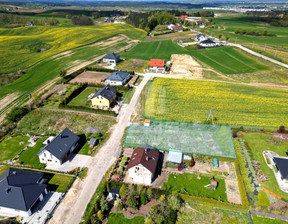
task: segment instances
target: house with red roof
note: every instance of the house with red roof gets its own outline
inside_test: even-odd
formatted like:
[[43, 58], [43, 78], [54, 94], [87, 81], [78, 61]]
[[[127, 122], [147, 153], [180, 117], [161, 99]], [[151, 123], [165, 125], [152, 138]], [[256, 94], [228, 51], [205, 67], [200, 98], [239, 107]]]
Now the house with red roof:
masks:
[[188, 15], [181, 15], [181, 19], [184, 20], [188, 18]]
[[160, 152], [156, 149], [151, 149], [149, 145], [149, 148], [147, 147], [136, 148], [133, 152], [132, 156], [127, 166], [128, 172], [127, 174], [130, 181], [137, 184], [150, 185], [157, 177], [159, 169], [159, 164]]
[[163, 59], [151, 59], [150, 62], [150, 72], [163, 73], [165, 72], [166, 68], [165, 64], [165, 60]]

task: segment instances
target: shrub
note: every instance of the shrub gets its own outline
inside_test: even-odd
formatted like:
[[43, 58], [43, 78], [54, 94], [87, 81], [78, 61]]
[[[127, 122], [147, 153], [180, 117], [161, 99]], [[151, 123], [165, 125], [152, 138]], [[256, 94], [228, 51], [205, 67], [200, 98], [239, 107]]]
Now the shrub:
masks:
[[120, 210], [124, 209], [123, 208], [122, 200], [121, 199], [117, 199], [114, 203], [114, 206]]
[[139, 206], [139, 202], [134, 195], [132, 195], [128, 198], [127, 202], [127, 206], [135, 210], [137, 210]]
[[258, 202], [257, 202], [259, 206], [264, 207], [266, 207], [270, 205], [270, 203], [269, 199], [267, 195], [264, 191], [260, 191], [258, 194]]
[[140, 195], [140, 199], [141, 205], [146, 205], [148, 201], [147, 200], [146, 192], [144, 190]]
[[13, 122], [17, 122], [25, 115], [29, 112], [28, 108], [26, 107], [14, 107], [8, 114], [7, 112], [6, 119], [9, 121]]
[[119, 192], [121, 198], [122, 197], [126, 197], [128, 195], [127, 190], [127, 188], [125, 184], [122, 184], [122, 185]]
[[104, 195], [101, 197], [100, 204], [101, 209], [104, 213], [109, 210], [109, 206], [107, 201]]
[[104, 217], [103, 213], [100, 209], [97, 213], [97, 218], [98, 216], [99, 221], [102, 221]]
[[126, 161], [124, 162], [128, 161], [128, 157], [124, 157], [123, 156], [122, 161]]
[[169, 195], [167, 199], [168, 203], [168, 204], [171, 208], [171, 209], [175, 210], [175, 211], [180, 209], [181, 205], [181, 201], [179, 196], [178, 195], [174, 193], [174, 194]]
[[122, 160], [120, 163], [120, 167], [121, 165], [122, 167], [126, 165], [126, 162]]

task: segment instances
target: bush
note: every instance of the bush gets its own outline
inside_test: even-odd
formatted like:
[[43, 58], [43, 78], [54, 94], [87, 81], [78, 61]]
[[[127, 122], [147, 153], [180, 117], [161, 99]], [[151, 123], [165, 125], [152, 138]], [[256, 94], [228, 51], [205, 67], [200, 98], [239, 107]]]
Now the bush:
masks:
[[97, 213], [97, 218], [98, 216], [99, 221], [102, 221], [104, 217], [103, 213], [100, 209]]
[[104, 195], [101, 197], [100, 204], [101, 209], [104, 213], [109, 210], [109, 206], [107, 201]]
[[9, 121], [12, 122], [17, 122], [25, 115], [29, 112], [29, 111], [27, 107], [15, 107], [8, 113], [7, 114], [5, 118]]
[[264, 191], [260, 191], [258, 194], [258, 202], [257, 202], [259, 206], [264, 207], [266, 207], [270, 205], [270, 203], [269, 199], [267, 195]]
[[125, 184], [122, 184], [122, 185], [119, 192], [121, 198], [126, 197], [128, 195], [127, 190], [127, 188]]
[[146, 205], [148, 201], [147, 200], [146, 192], [144, 190], [140, 195], [140, 199], [141, 205]]
[[139, 206], [139, 202], [134, 195], [132, 195], [128, 198], [127, 202], [127, 206], [135, 210], [137, 210]]
[[122, 166], [122, 167], [126, 165], [126, 161], [121, 160], [123, 161], [120, 162], [120, 166]]

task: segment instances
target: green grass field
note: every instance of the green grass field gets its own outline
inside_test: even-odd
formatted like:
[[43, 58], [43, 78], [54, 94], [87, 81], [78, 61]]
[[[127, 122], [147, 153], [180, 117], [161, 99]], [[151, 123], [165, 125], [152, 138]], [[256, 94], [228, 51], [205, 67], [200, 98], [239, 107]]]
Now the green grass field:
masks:
[[135, 216], [135, 217], [131, 219], [127, 219], [122, 213], [111, 213], [108, 218], [108, 220], [107, 224], [144, 224], [144, 217], [142, 216]]
[[95, 93], [101, 88], [92, 87], [88, 87], [83, 91], [68, 104], [70, 106], [84, 106], [90, 108], [91, 106], [91, 102], [92, 101], [88, 100], [88, 96], [93, 93]]
[[111, 126], [115, 124], [115, 118], [107, 116], [103, 116], [94, 114], [89, 115], [70, 112], [68, 114], [67, 112], [55, 111], [47, 109], [39, 109], [31, 112], [22, 118], [20, 122], [14, 130], [15, 133], [27, 133], [39, 135], [39, 134], [43, 133], [46, 135], [55, 135], [67, 127], [76, 134], [80, 135], [85, 133], [85, 129], [90, 126], [100, 129], [102, 134], [105, 136]]
[[20, 152], [29, 144], [28, 142], [29, 138], [28, 136], [20, 135], [19, 136], [13, 137], [4, 141], [0, 143], [0, 162], [4, 162], [3, 161], [12, 159]]
[[8, 168], [8, 166], [0, 166], [0, 175], [2, 175]]
[[163, 184], [164, 189], [170, 189], [168, 190], [172, 192], [175, 191], [180, 192], [184, 194], [188, 194], [194, 196], [204, 197], [216, 199], [216, 200], [227, 201], [227, 199], [225, 183], [224, 179], [217, 178], [215, 179], [218, 183], [218, 187], [215, 191], [211, 191], [209, 187], [203, 187], [205, 186], [209, 184], [210, 184], [209, 176], [200, 175], [201, 179], [198, 179], [196, 174], [191, 174], [186, 173], [177, 175], [173, 174], [169, 174], [169, 176], [168, 181]]
[[249, 133], [242, 136], [248, 146], [250, 150], [252, 159], [256, 161], [260, 161], [261, 167], [262, 172], [268, 177], [268, 181], [262, 182], [261, 185], [279, 195], [285, 199], [288, 200], [288, 194], [285, 193], [279, 189], [278, 185], [273, 172], [267, 165], [264, 158], [262, 154], [263, 151], [268, 150], [275, 152], [279, 155], [282, 156], [286, 156], [286, 152], [288, 147], [288, 143], [284, 141], [282, 141], [280, 146], [265, 141], [266, 139], [271, 140], [272, 136], [266, 134], [256, 133]]
[[153, 120], [162, 120], [194, 123], [205, 122], [207, 118], [207, 114], [212, 108], [216, 124], [221, 124], [268, 127], [278, 127], [287, 123], [288, 119], [286, 115], [288, 108], [287, 100], [288, 98], [288, 91], [284, 89], [257, 87], [226, 83], [189, 80], [172, 79], [162, 78], [156, 78], [147, 84], [145, 95], [146, 95], [144, 114], [145, 117]]
[[19, 158], [19, 162], [24, 165], [30, 165], [34, 167], [40, 167], [40, 168], [44, 166], [44, 164], [41, 164], [39, 160], [39, 158], [36, 154], [42, 149], [44, 145], [42, 144], [44, 140], [48, 138], [47, 137], [43, 137], [39, 139], [38, 139], [35, 146], [31, 148], [29, 148], [23, 152], [21, 154]]
[[187, 53], [187, 51], [179, 46], [175, 44], [170, 40], [162, 40], [164, 41], [143, 42], [139, 44], [131, 50], [127, 52], [121, 54], [121, 57], [125, 57], [137, 59], [149, 60], [153, 58], [160, 59], [165, 59], [167, 62], [170, 58], [171, 54], [183, 54]]
[[258, 62], [254, 59], [243, 54], [241, 52], [230, 47], [219, 47], [215, 48], [196, 50], [189, 52], [194, 57], [203, 62], [209, 66], [225, 74], [251, 73], [270, 69], [269, 67]]
[[48, 179], [48, 190], [60, 192], [65, 192], [68, 187], [73, 179], [73, 176], [63, 175], [65, 174], [60, 174], [44, 173], [44, 178]]

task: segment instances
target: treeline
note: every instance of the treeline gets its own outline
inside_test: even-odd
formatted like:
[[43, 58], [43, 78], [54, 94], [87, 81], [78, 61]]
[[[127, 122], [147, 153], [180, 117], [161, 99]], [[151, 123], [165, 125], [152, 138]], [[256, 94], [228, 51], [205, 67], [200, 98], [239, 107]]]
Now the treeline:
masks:
[[6, 25], [13, 24], [21, 25], [25, 25], [28, 21], [30, 21], [34, 23], [34, 25], [58, 25], [59, 23], [59, 21], [53, 17], [49, 18], [45, 17], [44, 19], [40, 19], [19, 17], [19, 16], [11, 14], [0, 14], [0, 23], [2, 23]]
[[94, 23], [92, 19], [87, 16], [83, 15], [79, 15], [81, 16], [73, 16], [72, 15], [71, 20], [74, 25], [93, 25]]
[[193, 17], [214, 17], [214, 12], [210, 11], [202, 11], [200, 12], [188, 12], [187, 15]]
[[257, 17], [257, 20], [264, 22], [266, 22], [273, 26], [277, 26], [286, 27], [288, 26], [288, 11], [269, 11], [267, 12], [247, 12], [246, 14], [250, 16]]
[[242, 29], [236, 28], [234, 32], [236, 34], [246, 35], [259, 36], [277, 36], [274, 34], [269, 34], [267, 30], [259, 31], [253, 28], [254, 29], [248, 30], [245, 28]]

